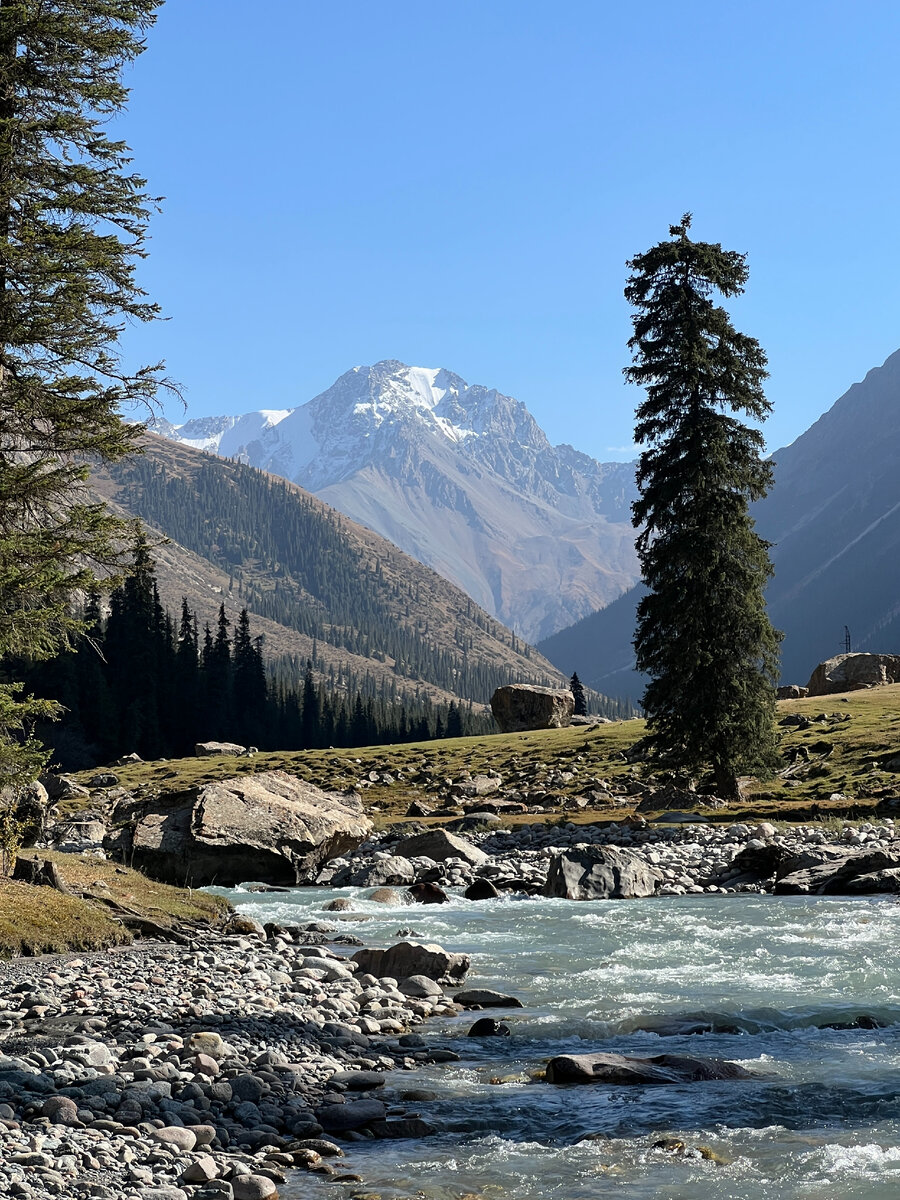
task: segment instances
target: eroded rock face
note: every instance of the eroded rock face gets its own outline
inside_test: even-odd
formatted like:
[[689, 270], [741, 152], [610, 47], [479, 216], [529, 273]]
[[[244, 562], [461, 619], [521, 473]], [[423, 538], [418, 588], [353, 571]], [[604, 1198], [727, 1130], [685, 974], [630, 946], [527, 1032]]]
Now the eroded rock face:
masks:
[[807, 688], [809, 696], [817, 696], [900, 682], [900, 655], [865, 653], [850, 653], [836, 656], [818, 665], [810, 678]]
[[635, 1057], [609, 1053], [598, 1053], [590, 1055], [568, 1055], [555, 1057], [548, 1062], [546, 1073], [547, 1081], [554, 1084], [601, 1083], [617, 1085], [628, 1084], [643, 1086], [687, 1083], [714, 1080], [743, 1080], [752, 1078], [751, 1074], [737, 1064], [725, 1060], [670, 1054], [647, 1057]]
[[663, 875], [635, 852], [610, 846], [598, 846], [584, 851], [571, 850], [551, 860], [546, 884], [543, 890], [544, 895], [575, 900], [619, 899], [652, 896], [663, 881]]
[[373, 829], [357, 794], [326, 792], [281, 770], [219, 781], [183, 792], [161, 796], [141, 805], [129, 800], [118, 807], [112, 823], [129, 822], [123, 840], [135, 866], [162, 881], [200, 886], [216, 883], [228, 887], [251, 879], [272, 884], [296, 885], [313, 882], [322, 864], [332, 857], [355, 849]]
[[514, 684], [498, 688], [491, 697], [491, 710], [500, 730], [505, 733], [550, 728], [563, 728], [569, 725], [574, 712], [574, 697], [568, 690], [544, 688], [525, 684]]
[[369, 973], [379, 978], [388, 977], [400, 979], [421, 975], [440, 983], [456, 984], [462, 981], [470, 967], [470, 955], [449, 952], [436, 944], [417, 945], [409, 942], [402, 942], [385, 950], [366, 948], [353, 955], [353, 961], [358, 963], [360, 971]]

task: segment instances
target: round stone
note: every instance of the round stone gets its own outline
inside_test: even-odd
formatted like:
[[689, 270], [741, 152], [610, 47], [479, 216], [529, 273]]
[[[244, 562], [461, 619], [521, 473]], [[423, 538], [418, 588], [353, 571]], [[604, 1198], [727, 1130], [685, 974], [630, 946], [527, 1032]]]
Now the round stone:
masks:
[[270, 1179], [264, 1176], [251, 1174], [237, 1177], [232, 1180], [234, 1200], [278, 1200], [278, 1192], [275, 1183]]
[[178, 1126], [165, 1126], [153, 1132], [153, 1139], [163, 1144], [171, 1146], [182, 1152], [190, 1152], [196, 1147], [196, 1137], [192, 1130]]

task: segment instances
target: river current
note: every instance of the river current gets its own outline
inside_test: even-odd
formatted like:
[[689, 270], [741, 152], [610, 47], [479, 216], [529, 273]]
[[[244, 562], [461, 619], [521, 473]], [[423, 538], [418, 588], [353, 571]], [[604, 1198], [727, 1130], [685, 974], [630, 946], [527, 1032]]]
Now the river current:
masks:
[[[490, 987], [519, 996], [526, 1008], [490, 1012], [510, 1025], [511, 1037], [480, 1039], [465, 1036], [479, 1012], [424, 1026], [425, 1038], [460, 1053], [460, 1061], [387, 1076], [392, 1093], [423, 1087], [436, 1094], [434, 1102], [405, 1106], [438, 1127], [438, 1134], [423, 1141], [348, 1143], [348, 1168], [364, 1176], [365, 1184], [330, 1185], [308, 1177], [281, 1190], [284, 1200], [366, 1192], [386, 1199], [591, 1200], [598, 1198], [689, 1200], [895, 1200], [900, 1193], [900, 905], [893, 898], [706, 896], [592, 903], [508, 896], [487, 902], [389, 908], [366, 901], [362, 890], [299, 889], [281, 894], [228, 893], [240, 909], [260, 919], [288, 923], [335, 918], [322, 907], [338, 894], [352, 898], [356, 912], [342, 926], [374, 945], [392, 945], [401, 929], [473, 957], [466, 987]], [[643, 1055], [671, 1052], [728, 1058], [753, 1072], [753, 1080], [668, 1087], [554, 1086], [529, 1078], [553, 1055], [601, 1050]], [[684, 1151], [655, 1147], [664, 1138], [683, 1143]]]

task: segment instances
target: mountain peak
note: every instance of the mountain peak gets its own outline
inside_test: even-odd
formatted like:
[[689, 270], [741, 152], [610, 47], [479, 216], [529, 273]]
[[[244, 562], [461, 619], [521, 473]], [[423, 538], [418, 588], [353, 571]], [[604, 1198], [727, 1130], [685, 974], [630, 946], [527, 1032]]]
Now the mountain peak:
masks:
[[[633, 468], [625, 464], [602, 465], [569, 449], [555, 449], [523, 403], [494, 389], [470, 384], [447, 368], [413, 366], [387, 358], [372, 365], [352, 367], [315, 398], [288, 412], [257, 412], [226, 420], [221, 432], [214, 432], [215, 418], [201, 431], [207, 437], [190, 443], [283, 476], [313, 492], [463, 587], [479, 604], [529, 638], [544, 635], [614, 598], [637, 577], [629, 505], [634, 490]], [[158, 431], [177, 440], [187, 440], [185, 428]]]

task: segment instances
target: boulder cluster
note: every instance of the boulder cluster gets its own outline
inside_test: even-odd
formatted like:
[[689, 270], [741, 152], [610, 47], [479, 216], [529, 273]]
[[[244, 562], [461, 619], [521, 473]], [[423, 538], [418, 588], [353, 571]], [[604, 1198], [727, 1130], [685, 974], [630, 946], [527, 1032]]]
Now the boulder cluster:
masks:
[[[319, 875], [320, 884], [394, 889], [427, 886], [440, 890], [463, 888], [467, 897], [486, 899], [506, 891], [585, 900], [712, 893], [769, 892], [800, 894], [891, 892], [900, 890], [900, 827], [891, 819], [830, 830], [818, 825], [801, 826], [779, 831], [771, 823], [719, 825], [693, 822], [688, 814], [671, 813], [669, 817], [689, 823], [650, 825], [642, 818], [594, 825], [534, 823], [497, 831], [470, 830], [465, 838], [437, 828], [412, 836], [389, 829], [363, 843], [352, 856], [331, 860]], [[390, 904], [391, 894], [375, 897]]]

